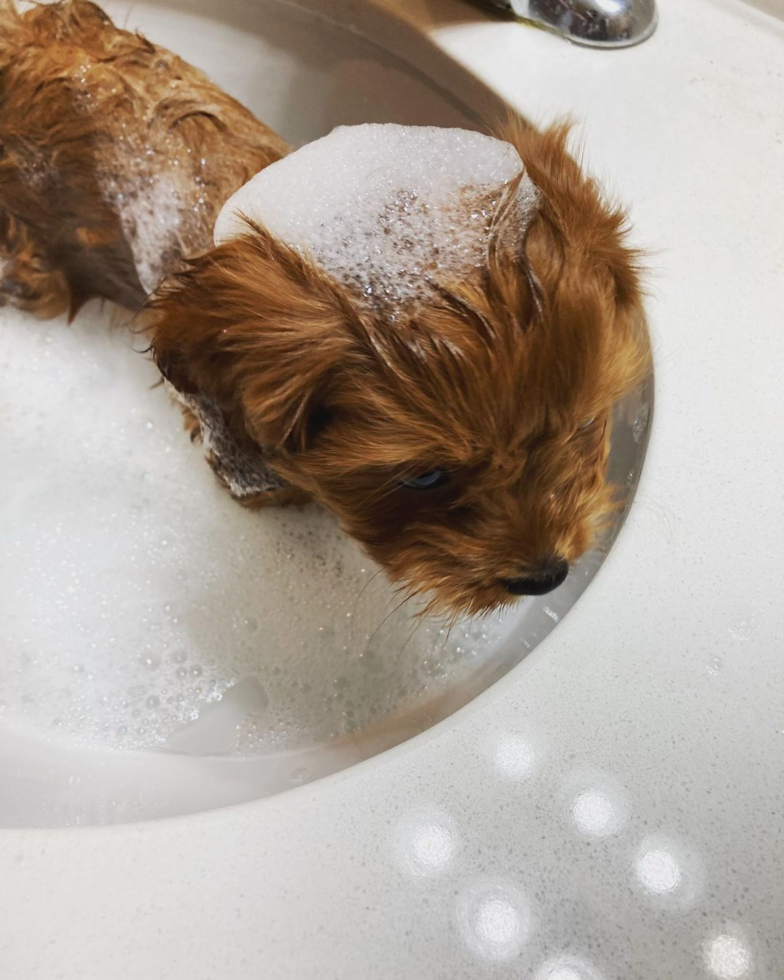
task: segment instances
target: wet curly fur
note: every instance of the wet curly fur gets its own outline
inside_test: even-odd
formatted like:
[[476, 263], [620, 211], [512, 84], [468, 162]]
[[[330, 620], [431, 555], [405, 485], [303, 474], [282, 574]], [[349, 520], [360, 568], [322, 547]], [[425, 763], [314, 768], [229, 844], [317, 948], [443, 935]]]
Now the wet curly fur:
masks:
[[[347, 290], [255, 224], [242, 237], [209, 250], [204, 229], [181, 235], [165, 269], [172, 273], [148, 305], [152, 350], [162, 373], [180, 393], [210, 398], [242, 452], [259, 452], [286, 486], [253, 502], [261, 504], [315, 499], [337, 515], [342, 525], [405, 590], [426, 594], [434, 611], [479, 613], [514, 600], [509, 583], [546, 577], [554, 562], [572, 562], [589, 548], [614, 507], [614, 489], [605, 481], [613, 403], [644, 377], [649, 365], [636, 254], [624, 242], [624, 215], [608, 205], [567, 149], [566, 126], [543, 132], [517, 125], [503, 134], [518, 150], [541, 196], [521, 247], [509, 248], [515, 208], [500, 209], [480, 279], [441, 290], [434, 301], [393, 324], [357, 308]], [[88, 186], [95, 138], [85, 139], [82, 114], [70, 118], [61, 46], [78, 62], [83, 50], [135, 52], [106, 66], [145, 103], [160, 95], [147, 87], [156, 57], [176, 66], [179, 96], [193, 107], [175, 123], [164, 113], [158, 126], [174, 128], [185, 143], [196, 141], [201, 155], [219, 154], [232, 173], [210, 188], [210, 216], [246, 177], [286, 151], [285, 144], [178, 58], [112, 26], [100, 9], [79, 0], [19, 16], [3, 7], [15, 30], [36, 31], [40, 51], [24, 60], [10, 40], [0, 41], [0, 235], [14, 287], [6, 298], [24, 305], [24, 288], [37, 295], [37, 311], [50, 315], [97, 294], [134, 307], [142, 298], [127, 241], [110, 206]], [[57, 145], [46, 131], [49, 97], [36, 104], [37, 130], [31, 138], [22, 119], [54, 60], [59, 73]], [[56, 214], [43, 215], [48, 193], [25, 182], [24, 153], [50, 158], [62, 204]], [[438, 467], [449, 479], [428, 492], [408, 488], [403, 480]], [[90, 117], [93, 131], [116, 134], [116, 116], [101, 108]], [[85, 245], [78, 230], [98, 229], [97, 245]], [[39, 279], [33, 282], [29, 256], [38, 248]], [[60, 161], [78, 160], [79, 180]]]
[[[106, 298], [134, 310], [147, 298], [134, 250], [142, 236], [155, 232], [160, 274], [177, 268], [182, 258], [210, 247], [215, 217], [226, 198], [258, 171], [289, 151], [286, 143], [196, 69], [137, 34], [118, 29], [97, 5], [83, 0], [37, 5], [20, 14], [12, 0], [0, 1], [0, 300], [46, 317], [76, 310], [90, 297]], [[156, 188], [178, 194], [181, 208], [168, 229], [155, 225]]]

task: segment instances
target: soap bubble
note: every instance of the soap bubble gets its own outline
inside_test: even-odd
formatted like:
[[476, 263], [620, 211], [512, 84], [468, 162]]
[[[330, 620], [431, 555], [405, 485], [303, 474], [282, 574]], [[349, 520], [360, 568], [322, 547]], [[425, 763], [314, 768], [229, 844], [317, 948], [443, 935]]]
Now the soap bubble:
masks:
[[[247, 230], [242, 215], [259, 221], [285, 242], [310, 253], [317, 264], [351, 289], [359, 304], [394, 317], [397, 312], [432, 295], [434, 280], [443, 284], [464, 280], [484, 263], [493, 215], [505, 188], [524, 169], [518, 153], [510, 144], [469, 130], [370, 124], [339, 128], [265, 169], [230, 198], [217, 218], [215, 240], [221, 242]], [[536, 192], [525, 177], [518, 195], [522, 219]]]

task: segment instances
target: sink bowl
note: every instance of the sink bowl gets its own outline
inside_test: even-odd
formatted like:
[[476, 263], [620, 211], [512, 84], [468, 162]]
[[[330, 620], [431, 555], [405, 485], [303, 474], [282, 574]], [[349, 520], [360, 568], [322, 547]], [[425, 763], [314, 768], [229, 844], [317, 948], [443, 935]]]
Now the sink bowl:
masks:
[[[419, 618], [414, 603], [400, 605], [391, 586], [321, 510], [245, 512], [216, 487], [199, 448], [191, 446], [151, 364], [140, 354], [144, 339], [117, 327], [121, 313], [92, 305], [69, 327], [5, 312], [0, 317], [4, 340], [0, 362], [0, 456], [7, 464], [0, 492], [0, 781], [0, 826], [17, 827], [128, 822], [199, 812], [278, 793], [359, 762], [429, 728], [476, 696], [522, 660], [557, 624], [590, 584], [626, 516], [645, 454], [652, 399], [649, 385], [631, 394], [617, 411], [610, 475], [625, 491], [625, 503], [602, 545], [581, 560], [565, 584], [550, 596], [523, 601], [509, 612], [453, 625]], [[308, 10], [269, 0], [198, 3], [106, 4], [115, 21], [137, 28], [194, 63], [293, 143], [311, 141], [341, 124], [371, 121], [478, 127], [472, 111], [398, 59]]]

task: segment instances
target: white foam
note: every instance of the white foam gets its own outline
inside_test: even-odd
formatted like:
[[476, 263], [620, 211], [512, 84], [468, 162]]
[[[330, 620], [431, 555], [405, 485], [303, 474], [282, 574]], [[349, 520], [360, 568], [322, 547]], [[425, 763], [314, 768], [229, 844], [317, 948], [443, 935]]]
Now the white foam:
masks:
[[[366, 306], [390, 313], [425, 299], [435, 281], [443, 285], [470, 277], [485, 261], [487, 239], [493, 216], [507, 186], [523, 171], [523, 163], [511, 144], [469, 130], [368, 124], [338, 129], [264, 169], [226, 202], [215, 225], [215, 241], [220, 243], [247, 232], [245, 217], [265, 225], [278, 238], [311, 254], [316, 263], [353, 290]], [[527, 176], [520, 183], [521, 227], [536, 191]]]
[[43, 323], [9, 308], [0, 311], [0, 461], [0, 728], [62, 744], [202, 751], [273, 752], [327, 744], [407, 705], [421, 705], [462, 684], [493, 657], [503, 626], [499, 617], [453, 628], [448, 638], [438, 623], [413, 620], [411, 607], [403, 607], [383, 623], [397, 601], [391, 587], [326, 513], [318, 509], [246, 511], [217, 486], [200, 447], [191, 445], [152, 364], [132, 349], [133, 339], [125, 330], [109, 329], [108, 316], [91, 303], [70, 328], [62, 321]]
[[139, 280], [146, 293], [151, 293], [180, 254], [182, 242], [209, 242], [208, 225], [212, 211], [200, 170], [206, 161], [192, 159], [192, 151], [169, 135], [159, 138], [155, 146], [143, 140], [123, 123], [121, 133], [114, 143], [100, 145], [96, 179], [105, 200], [118, 215], [124, 236], [130, 247]]
[[[149, 133], [126, 120], [120, 122], [115, 138], [96, 141], [95, 180], [104, 200], [118, 216], [124, 237], [130, 248], [138, 278], [145, 292], [150, 294], [181, 256], [184, 249], [199, 250], [208, 242], [216, 205], [209, 192], [205, 176], [213, 165], [213, 160], [195, 155], [192, 147], [186, 145], [173, 130], [150, 129]], [[75, 96], [82, 111], [89, 115], [95, 108], [97, 100], [91, 86], [102, 86], [101, 79], [90, 79], [94, 63], [88, 60], [73, 70]]]

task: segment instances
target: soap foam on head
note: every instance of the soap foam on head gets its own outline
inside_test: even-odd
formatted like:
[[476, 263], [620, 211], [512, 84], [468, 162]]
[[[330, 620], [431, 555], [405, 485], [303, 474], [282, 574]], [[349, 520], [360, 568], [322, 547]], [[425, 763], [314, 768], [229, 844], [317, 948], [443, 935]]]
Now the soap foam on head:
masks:
[[[363, 306], [391, 315], [426, 300], [434, 283], [444, 285], [469, 279], [484, 263], [493, 216], [507, 188], [524, 169], [516, 149], [506, 142], [467, 130], [369, 124], [340, 128], [266, 168], [232, 196], [221, 211], [215, 227], [217, 245], [249, 231], [245, 218], [263, 225], [276, 237], [312, 256], [316, 264], [352, 290]], [[521, 230], [537, 192], [524, 174], [518, 192]]]

